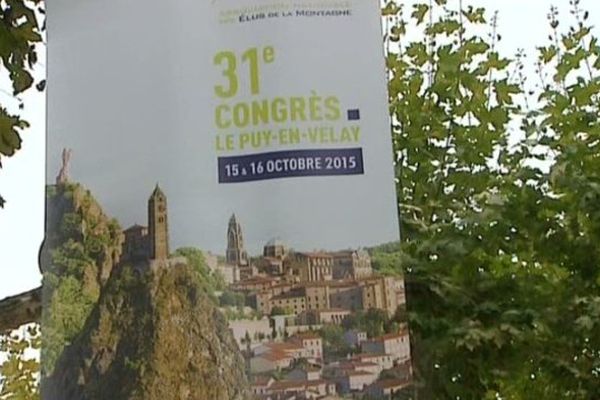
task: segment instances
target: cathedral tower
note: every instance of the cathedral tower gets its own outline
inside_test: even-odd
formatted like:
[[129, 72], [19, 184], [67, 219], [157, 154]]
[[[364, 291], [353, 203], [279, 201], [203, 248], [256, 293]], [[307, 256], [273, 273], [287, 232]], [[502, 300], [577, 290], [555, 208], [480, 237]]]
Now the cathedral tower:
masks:
[[150, 250], [150, 259], [161, 260], [169, 259], [169, 239], [168, 230], [167, 207], [167, 200], [165, 195], [157, 184], [148, 201], [148, 230]]
[[246, 250], [244, 248], [243, 236], [241, 226], [237, 220], [234, 213], [229, 220], [227, 236], [228, 240], [227, 243], [226, 260], [228, 264], [235, 265], [248, 265], [248, 258]]

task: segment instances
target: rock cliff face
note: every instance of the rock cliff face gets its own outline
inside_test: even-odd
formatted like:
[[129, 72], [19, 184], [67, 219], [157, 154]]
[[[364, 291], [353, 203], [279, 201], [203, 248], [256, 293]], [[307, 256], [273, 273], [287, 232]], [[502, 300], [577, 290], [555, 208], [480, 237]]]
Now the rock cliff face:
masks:
[[[60, 275], [78, 273], [85, 278], [84, 284], [91, 290], [99, 290], [107, 281], [113, 268], [118, 262], [121, 254], [123, 239], [121, 229], [117, 221], [107, 216], [90, 192], [80, 185], [72, 183], [47, 186], [46, 202], [47, 222], [45, 240], [41, 255], [41, 268], [43, 273], [48, 272]], [[69, 245], [81, 247], [83, 257], [78, 257], [79, 264], [77, 269], [71, 268], [58, 257], [61, 250], [65, 250]]]
[[81, 333], [61, 356], [51, 377], [43, 382], [42, 398], [46, 400], [241, 400], [250, 398], [246, 391], [247, 383], [244, 372], [244, 362], [230, 333], [226, 321], [201, 288], [198, 275], [188, 265], [182, 265], [142, 272], [129, 267], [114, 271]]
[[50, 374], [65, 345], [71, 342], [84, 325], [113, 269], [118, 263], [122, 249], [123, 235], [117, 221], [107, 216], [89, 191], [80, 185], [73, 183], [64, 183], [47, 187], [46, 206], [47, 218], [45, 239], [41, 254], [41, 267], [43, 274], [42, 298], [43, 302], [42, 322], [44, 333], [42, 339], [42, 372], [44, 376]]
[[48, 187], [46, 240], [41, 255], [44, 276], [43, 299], [42, 399], [48, 400], [248, 400], [243, 359], [223, 317], [207, 296], [201, 274], [184, 259], [175, 259], [161, 268], [149, 269], [148, 264], [131, 266], [120, 263], [123, 237], [119, 223], [105, 214], [90, 192], [80, 185], [68, 182]]

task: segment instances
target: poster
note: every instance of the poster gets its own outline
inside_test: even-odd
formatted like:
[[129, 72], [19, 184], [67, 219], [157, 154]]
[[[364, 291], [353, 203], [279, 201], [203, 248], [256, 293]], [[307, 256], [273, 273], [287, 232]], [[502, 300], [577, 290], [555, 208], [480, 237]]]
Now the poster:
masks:
[[[379, 4], [376, 0], [178, 0], [167, 2], [152, 0], [54, 1], [48, 4], [48, 165], [47, 234], [42, 259], [46, 283], [45, 337], [43, 398], [50, 399], [280, 399], [293, 394], [301, 398], [384, 397], [411, 389], [410, 337], [403, 315], [405, 297], [401, 266], [382, 271], [382, 254], [399, 239]], [[380, 332], [368, 327], [369, 318], [382, 319]]]

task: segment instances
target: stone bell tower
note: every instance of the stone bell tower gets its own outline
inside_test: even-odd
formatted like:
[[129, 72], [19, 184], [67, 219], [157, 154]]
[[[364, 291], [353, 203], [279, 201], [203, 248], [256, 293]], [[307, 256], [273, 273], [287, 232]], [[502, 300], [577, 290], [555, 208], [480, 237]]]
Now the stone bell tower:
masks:
[[248, 265], [248, 258], [246, 250], [244, 248], [244, 241], [241, 226], [234, 213], [229, 220], [227, 236], [227, 241], [226, 260], [228, 264], [242, 266]]
[[150, 259], [157, 260], [165, 260], [169, 258], [169, 239], [168, 226], [167, 201], [166, 197], [160, 188], [158, 183], [148, 201], [148, 227]]

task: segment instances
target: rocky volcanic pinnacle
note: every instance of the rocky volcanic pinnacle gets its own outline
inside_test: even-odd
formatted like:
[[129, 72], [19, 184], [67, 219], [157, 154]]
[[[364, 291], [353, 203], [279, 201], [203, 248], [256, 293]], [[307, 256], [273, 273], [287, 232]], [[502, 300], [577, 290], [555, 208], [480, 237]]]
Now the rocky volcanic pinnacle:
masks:
[[170, 267], [144, 271], [126, 266], [114, 271], [82, 331], [71, 345], [67, 347], [58, 361], [52, 375], [43, 382], [42, 395], [44, 400], [243, 400], [250, 398], [247, 392], [247, 382], [244, 372], [244, 363], [224, 318], [201, 289], [196, 271], [184, 264]]

